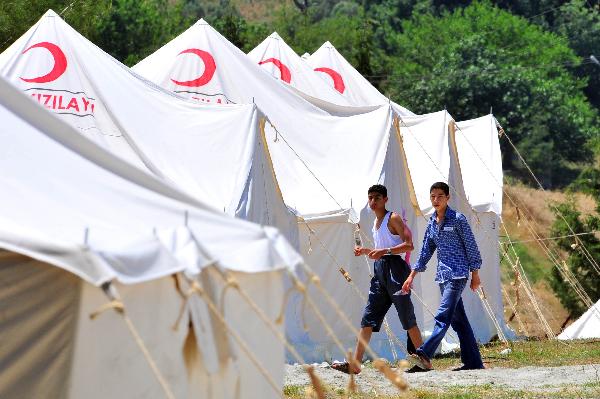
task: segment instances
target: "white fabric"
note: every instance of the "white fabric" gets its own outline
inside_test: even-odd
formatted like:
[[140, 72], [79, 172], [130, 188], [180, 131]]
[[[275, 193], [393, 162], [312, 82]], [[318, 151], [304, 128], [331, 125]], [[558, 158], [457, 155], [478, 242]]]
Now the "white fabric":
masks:
[[294, 131], [279, 119], [284, 116], [289, 119], [289, 115], [301, 113], [307, 117], [324, 117], [332, 115], [352, 115], [371, 111], [377, 107], [370, 106], [350, 107], [340, 106], [322, 99], [301, 92], [290, 85], [283, 85], [215, 30], [203, 20], [199, 20], [184, 32], [133, 67], [132, 70], [168, 90], [204, 104], [255, 103], [281, 130]]
[[[56, 107], [53, 112], [103, 148], [168, 181], [217, 210], [265, 225], [275, 225], [295, 244], [298, 234], [294, 216], [289, 213], [278, 190], [259, 127], [258, 114], [254, 105], [203, 106], [177, 97], [142, 79], [76, 32], [52, 11], [48, 11], [36, 24], [0, 56], [0, 73], [37, 101], [38, 95], [53, 95], [52, 100], [64, 98], [63, 106], [71, 97], [82, 103], [81, 97], [93, 98], [94, 111], [84, 116]], [[23, 50], [42, 42], [56, 53], [63, 54], [67, 69], [57, 79], [42, 83], [24, 81], [22, 77], [40, 76], [57, 64], [46, 48], [34, 48], [23, 54]]]
[[357, 106], [372, 105], [376, 105], [390, 103], [397, 114], [404, 116], [415, 115], [411, 111], [391, 101], [382, 94], [349, 63], [337, 50], [330, 42], [325, 42], [321, 47], [305, 60], [315, 70], [319, 69], [318, 73], [320, 73], [325, 82], [338, 90], [350, 103]]
[[444, 111], [423, 115], [401, 117], [400, 126], [401, 139], [418, 205], [421, 212], [426, 215], [433, 211], [429, 197], [429, 189], [434, 182], [441, 181], [448, 182], [450, 171], [450, 156], [448, 146], [448, 126], [451, 120], [450, 115]]
[[394, 247], [401, 244], [403, 242], [399, 235], [395, 235], [390, 232], [388, 225], [389, 219], [391, 215], [391, 211], [386, 213], [378, 229], [377, 227], [377, 220], [375, 220], [373, 226], [372, 231], [374, 244], [377, 249]]
[[[249, 307], [232, 289], [222, 296], [223, 283], [215, 275], [214, 263], [231, 271], [235, 279], [272, 321], [283, 305], [282, 268], [291, 268], [302, 260], [275, 229], [262, 227], [221, 214], [101, 148], [0, 79], [0, 140], [8, 145], [0, 146], [0, 182], [8, 195], [0, 196], [0, 247], [55, 265], [95, 285], [114, 280], [133, 285], [123, 286], [116, 284], [126, 310], [141, 338], [176, 397], [230, 398], [279, 397], [283, 384], [282, 365], [284, 357], [283, 347]], [[3, 252], [0, 256], [1, 293], [0, 312], [8, 317], [2, 319], [2, 330], [14, 337], [5, 345], [0, 345], [3, 372], [0, 381], [0, 397], [106, 398], [163, 398], [164, 394], [121, 316], [110, 310], [91, 321], [89, 315], [109, 300], [98, 288], [86, 283], [82, 286], [72, 276], [49, 265]], [[277, 386], [274, 391], [235, 342], [230, 342], [218, 320], [208, 314], [204, 303], [192, 298], [177, 331], [172, 328], [182, 303], [182, 295], [176, 291], [171, 275], [182, 271], [189, 275], [200, 274], [202, 286], [224, 312], [227, 321], [248, 345]], [[190, 319], [198, 342], [197, 359], [191, 369], [186, 368], [183, 351], [189, 332]]]
[[[267, 140], [285, 202], [302, 215], [312, 215], [338, 209], [352, 208], [358, 215], [366, 203], [366, 189], [377, 181], [381, 173], [387, 149], [391, 124], [391, 115], [389, 107], [382, 107], [373, 113], [335, 120], [320, 120], [304, 119], [301, 134], [285, 134], [284, 139], [275, 140], [277, 133], [273, 131], [267, 132]], [[352, 175], [352, 184], [347, 180]]]
[[502, 185], [503, 181], [502, 162], [497, 128], [493, 114], [463, 122], [457, 122], [456, 143], [463, 182], [468, 201], [472, 208], [479, 212], [493, 212], [498, 215], [502, 215]]
[[[418, 116], [391, 104], [380, 93], [375, 102], [362, 102], [356, 105], [385, 104], [377, 109], [338, 107], [301, 95], [290, 86], [280, 84], [203, 21], [199, 22], [133, 68], [154, 82], [170, 90], [198, 98], [225, 98], [233, 102], [254, 102], [276, 127], [277, 131], [267, 124], [266, 140], [285, 203], [307, 221], [308, 227], [301, 224], [300, 247], [308, 265], [315, 269], [323, 284], [357, 327], [364, 308], [362, 297], [367, 297], [370, 262], [352, 255], [354, 224], [360, 214], [360, 223], [372, 244], [370, 228], [374, 216], [367, 208], [367, 187], [379, 182], [386, 185], [390, 194], [390, 208], [401, 212], [413, 234], [415, 247], [412, 257], [412, 263], [418, 255], [427, 219], [421, 215], [431, 212], [428, 187], [435, 181], [447, 181], [460, 174], [451, 164], [448, 127], [452, 119], [445, 111]], [[289, 303], [285, 330], [292, 344], [310, 361], [344, 357], [314, 314], [302, 317], [301, 303], [297, 297]], [[199, 58], [180, 53], [190, 47], [209, 52], [215, 60], [216, 69], [210, 81], [193, 89], [181, 87], [171, 80], [184, 81], [197, 76], [204, 68]], [[439, 291], [433, 280], [435, 268], [431, 267], [415, 284], [415, 290], [434, 312], [438, 305]], [[346, 346], [353, 346], [356, 331], [347, 328], [323, 300], [316, 304], [332, 323]], [[372, 343], [381, 355], [392, 358], [390, 345], [385, 333], [374, 334]], [[415, 311], [419, 325], [430, 330], [432, 325], [427, 308], [415, 299]], [[391, 311], [388, 320], [394, 334], [404, 340], [405, 335], [396, 316]], [[342, 265], [357, 284], [358, 293], [344, 279], [338, 270]], [[392, 125], [392, 111], [401, 117], [399, 137]], [[308, 225], [317, 232], [317, 237], [309, 236]], [[304, 330], [303, 320], [307, 321], [308, 332]], [[485, 329], [482, 335], [489, 335], [490, 329]], [[321, 244], [330, 250], [325, 252]], [[296, 360], [288, 355], [290, 361]]]
[[580, 339], [587, 339], [600, 338], [600, 299], [579, 318], [565, 329], [557, 338], [561, 340]]
[[[0, 246], [61, 266], [93, 284], [98, 284], [115, 278], [128, 283], [145, 281], [184, 270], [194, 273], [210, 261], [217, 261], [224, 267], [248, 272], [270, 270], [300, 263], [300, 258], [275, 230], [224, 216], [163, 182], [137, 169], [92, 143], [69, 126], [46, 111], [0, 79], [0, 113], [3, 125], [0, 131], [0, 140], [7, 145], [0, 146], [0, 180], [4, 189], [12, 194], [0, 196]], [[121, 268], [124, 261], [136, 263], [136, 268]]]
[[313, 97], [321, 99], [335, 104], [344, 105], [350, 105], [350, 102], [345, 98], [339, 92], [328, 85], [324, 84], [323, 80], [312, 69], [305, 61], [294, 52], [276, 32], [274, 32], [262, 42], [258, 46], [248, 53], [248, 57], [258, 64], [266, 71], [282, 82], [291, 85], [300, 91]]
[[0, 326], [3, 338], [0, 347], [0, 398], [36, 398], [41, 397], [64, 398], [67, 390], [74, 342], [77, 330], [77, 320], [82, 282], [79, 278], [58, 268], [45, 265], [40, 262], [16, 253], [0, 250]]
[[[514, 339], [515, 334], [506, 323], [504, 318], [499, 249], [498, 245], [500, 232], [500, 216], [493, 212], [479, 212], [474, 208], [466, 193], [466, 186], [469, 181], [464, 179], [465, 168], [462, 163], [461, 153], [458, 146], [459, 138], [462, 134], [452, 122], [449, 129], [450, 167], [449, 183], [451, 187], [451, 205], [466, 216], [473, 232], [482, 258], [482, 266], [479, 273], [486, 299], [491, 307], [491, 311], [504, 335], [509, 339]], [[481, 342], [487, 342], [498, 333], [492, 318], [487, 311], [478, 295], [466, 289], [462, 296], [467, 315], [475, 315], [469, 317], [476, 337]], [[478, 165], [471, 165], [482, 169], [481, 160]], [[490, 185], [481, 184], [484, 188]], [[489, 184], [489, 174], [486, 178]], [[454, 344], [459, 345], [454, 339]]]
[[[56, 399], [79, 398], [165, 398], [163, 391], [121, 315], [109, 309], [92, 321], [89, 316], [107, 302], [107, 298], [99, 289], [56, 267], [10, 252], [0, 251], [0, 310], [3, 316], [0, 322], [5, 337], [0, 349], [0, 362], [3, 372], [0, 376], [0, 397], [7, 398], [51, 397]], [[258, 317], [248, 317], [255, 314], [248, 304], [231, 288], [226, 292], [222, 306], [223, 280], [217, 276], [214, 268], [203, 269], [201, 283], [216, 304], [222, 308], [229, 327], [238, 333], [279, 387], [278, 391], [274, 390], [236, 342], [229, 341], [224, 326], [204, 309], [207, 305], [196, 296], [191, 298], [179, 324], [175, 324], [183, 299], [176, 289], [173, 277], [167, 277], [135, 285], [115, 287], [134, 326], [175, 398], [278, 398], [283, 385], [283, 346]], [[283, 294], [281, 272], [266, 273], [232, 273], [240, 286], [270, 319], [275, 319], [280, 311]], [[197, 339], [190, 339], [193, 330]], [[208, 355], [215, 350], [217, 357]]]
[[[133, 69], [150, 80], [174, 92], [194, 97], [202, 95], [223, 98], [231, 102], [254, 102], [275, 127], [277, 131], [268, 123], [266, 129], [267, 141], [278, 181], [286, 204], [303, 215], [350, 208], [350, 202], [364, 200], [363, 188], [378, 179], [386, 148], [391, 121], [389, 106], [365, 108], [334, 107], [330, 104], [325, 110], [299, 96], [292, 88], [280, 84], [205, 22], [201, 20], [180, 35], [138, 64]], [[197, 74], [199, 57], [186, 61], [188, 53], [177, 56], [183, 51], [191, 48], [210, 53], [215, 65], [214, 75], [207, 83], [194, 88], [184, 87], [174, 82], [188, 81]], [[344, 183], [349, 171], [345, 168], [330, 169], [330, 164], [343, 165], [351, 158], [358, 181], [352, 185]], [[331, 191], [333, 198], [324, 192], [321, 182]], [[373, 138], [367, 141], [362, 139], [367, 131]], [[354, 144], [359, 141], [364, 142], [360, 147]], [[359, 213], [362, 206], [354, 209]]]

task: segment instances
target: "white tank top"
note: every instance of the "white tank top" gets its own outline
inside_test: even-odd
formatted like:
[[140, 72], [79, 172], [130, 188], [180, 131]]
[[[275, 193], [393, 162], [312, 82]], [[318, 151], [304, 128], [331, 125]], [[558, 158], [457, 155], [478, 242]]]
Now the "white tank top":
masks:
[[377, 223], [377, 219], [375, 219], [372, 231], [373, 237], [374, 239], [375, 249], [381, 249], [394, 247], [401, 244], [403, 242], [399, 235], [395, 235], [390, 232], [388, 225], [389, 218], [392, 213], [388, 211], [384, 217], [384, 218], [378, 230], [376, 227]]

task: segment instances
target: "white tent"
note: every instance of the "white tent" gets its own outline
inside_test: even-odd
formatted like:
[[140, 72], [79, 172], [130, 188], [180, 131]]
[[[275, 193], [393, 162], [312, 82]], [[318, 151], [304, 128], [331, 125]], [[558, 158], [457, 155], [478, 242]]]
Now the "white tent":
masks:
[[343, 105], [350, 105], [350, 102], [337, 90], [328, 85], [325, 85], [323, 81], [311, 67], [287, 45], [283, 39], [275, 32], [274, 32], [248, 54], [251, 59], [279, 80], [294, 87], [305, 94], [336, 104]]
[[464, 212], [468, 216], [482, 256], [483, 265], [480, 273], [486, 297], [491, 309], [485, 311], [479, 298], [465, 298], [465, 306], [469, 306], [473, 312], [487, 315], [478, 321], [477, 338], [484, 343], [498, 333], [492, 319], [486, 312], [492, 312], [503, 334], [508, 338], [514, 338], [514, 333], [507, 325], [504, 319], [500, 265], [499, 243], [502, 208], [502, 194], [503, 176], [501, 155], [496, 121], [492, 114], [482, 117], [456, 123], [456, 129], [453, 129], [453, 156], [456, 157], [457, 169], [464, 192], [464, 203], [469, 209]]
[[[221, 98], [233, 102], [254, 102], [276, 128], [268, 124], [265, 131], [277, 178], [285, 203], [295, 209], [300, 221], [300, 246], [307, 262], [321, 278], [323, 286], [346, 311], [355, 329], [359, 324], [365, 302], [356, 291], [366, 296], [369, 285], [369, 269], [367, 260], [352, 256], [354, 226], [366, 204], [366, 189], [380, 180], [387, 150], [392, 120], [389, 106], [354, 108], [338, 106], [300, 93], [288, 85], [282, 85], [202, 20], [132, 68], [137, 73], [170, 90], [196, 98]], [[309, 308], [303, 313], [301, 301], [291, 300], [290, 310], [287, 314], [287, 332], [291, 342], [300, 349], [306, 360], [321, 360], [333, 357], [340, 358], [343, 354]], [[334, 330], [347, 348], [354, 344], [356, 330], [348, 328], [325, 301], [317, 304], [328, 320], [334, 323]], [[188, 58], [186, 54], [203, 54], [206, 60], [210, 54], [210, 80], [195, 81], [192, 86], [181, 86], [182, 82], [192, 85], [193, 78], [206, 68], [206, 61], [199, 57]], [[374, 340], [374, 347], [381, 348], [380, 355], [390, 355], [388, 340], [383, 336]], [[348, 271], [356, 287], [349, 284], [339, 272], [340, 266]], [[375, 137], [367, 143], [362, 143], [367, 133]], [[303, 327], [303, 319], [309, 320], [307, 332]], [[355, 176], [351, 185], [347, 181], [349, 175]]]
[[[505, 336], [513, 336], [504, 320], [499, 265], [498, 236], [500, 223], [500, 215], [486, 210], [499, 208], [495, 199], [500, 198], [501, 207], [501, 187], [495, 178], [502, 182], [502, 173], [497, 132], [494, 124], [490, 125], [490, 118], [486, 119], [487, 124], [479, 120], [458, 123], [456, 128], [452, 117], [445, 111], [423, 115], [401, 117], [400, 130], [409, 174], [417, 206], [418, 222], [417, 234], [421, 240], [429, 217], [433, 212], [429, 198], [429, 186], [436, 181], [445, 181], [451, 186], [451, 206], [467, 216], [479, 246], [483, 261], [480, 273], [485, 293], [493, 315], [489, 314], [478, 295], [467, 289], [463, 294], [463, 301], [477, 339], [481, 342], [488, 342], [497, 332], [496, 321]], [[435, 275], [435, 260], [433, 257], [424, 275], [420, 277], [421, 290], [428, 293], [422, 298], [426, 308], [423, 326], [424, 334], [428, 336], [433, 326], [433, 318], [431, 313], [436, 311], [439, 301], [439, 291], [430, 289]], [[447, 337], [442, 346], [443, 351], [457, 345], [455, 334]], [[479, 202], [475, 201], [477, 194], [484, 190], [487, 194], [478, 194]], [[472, 145], [476, 146], [481, 155], [474, 152]], [[495, 194], [500, 186], [500, 195]], [[415, 242], [420, 248], [422, 242]], [[488, 169], [494, 171], [492, 177]]]
[[254, 222], [277, 227], [296, 245], [298, 231], [295, 217], [286, 208], [275, 180], [263, 135], [259, 128], [260, 118], [254, 105], [203, 106], [178, 97], [139, 77], [74, 30], [51, 10], [0, 56], [0, 73], [33, 98], [99, 145], [139, 167], [148, 170], [218, 210]]
[[[283, 303], [282, 269], [294, 267], [302, 260], [277, 230], [222, 215], [160, 180], [137, 169], [93, 143], [0, 79], [0, 137], [5, 144], [0, 151], [0, 180], [6, 195], [0, 196], [0, 286], [0, 324], [4, 337], [0, 352], [0, 397], [102, 398], [165, 397], [157, 374], [175, 397], [279, 397], [282, 384], [283, 347], [243, 301], [233, 289], [224, 296], [219, 271], [229, 273], [266, 313], [275, 319]], [[228, 335], [224, 327], [200, 298], [191, 297], [178, 329], [172, 329], [184, 300], [170, 276], [177, 272], [184, 291], [187, 278], [199, 275], [201, 286], [222, 309], [228, 326], [239, 334], [278, 386], [273, 390], [246, 353]], [[109, 300], [96, 286], [102, 285], [114, 295], [120, 295], [126, 316], [108, 310], [93, 320], [88, 316]], [[138, 345], [140, 341], [150, 354], [145, 358]], [[186, 367], [185, 357], [197, 358]], [[159, 371], [153, 374], [149, 357]], [[128, 331], [127, 319], [133, 327]]]
[[[493, 309], [494, 315], [505, 335], [512, 334], [504, 322], [500, 279], [498, 241], [502, 196], [502, 167], [497, 132], [493, 118], [480, 118], [459, 123], [459, 131], [455, 137], [452, 117], [445, 111], [423, 115], [416, 115], [392, 102], [392, 107], [401, 120], [400, 131], [408, 134], [402, 134], [408, 172], [419, 209], [416, 214], [428, 215], [433, 212], [429, 199], [429, 186], [436, 181], [444, 181], [450, 184], [453, 191], [451, 204], [469, 218], [481, 251], [484, 263], [481, 273], [488, 301]], [[343, 94], [355, 105], [373, 104], [384, 101], [385, 97], [354, 69], [330, 43], [326, 42], [306, 60], [313, 68], [326, 68], [334, 80], [343, 81], [346, 89]], [[480, 318], [472, 316], [476, 336], [482, 342], [486, 342], [496, 334], [496, 328], [492, 318], [486, 312], [479, 297], [471, 292], [466, 292], [463, 297], [468, 314], [486, 316]], [[440, 296], [432, 291], [424, 301], [429, 309], [435, 311]], [[431, 315], [426, 311], [424, 331], [429, 331], [433, 322]], [[422, 237], [427, 220], [421, 216], [417, 236]], [[425, 280], [433, 279], [432, 271], [428, 270]], [[479, 150], [474, 152], [473, 145]]]
[[580, 339], [587, 339], [600, 338], [600, 299], [578, 319], [564, 330], [557, 338], [561, 340]]
[[330, 42], [326, 42], [305, 61], [316, 71], [319, 72], [326, 83], [335, 88], [353, 105], [357, 106], [374, 105], [387, 103], [391, 103], [395, 112], [402, 116], [407, 116], [414, 115], [411, 111], [393, 102], [381, 93], [350, 64], [337, 50]]

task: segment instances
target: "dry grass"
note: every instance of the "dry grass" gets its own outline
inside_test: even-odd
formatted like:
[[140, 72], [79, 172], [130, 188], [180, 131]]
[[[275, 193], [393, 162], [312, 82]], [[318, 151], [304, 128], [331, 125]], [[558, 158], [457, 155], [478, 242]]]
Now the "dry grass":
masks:
[[[567, 198], [567, 194], [556, 191], [543, 191], [520, 185], [506, 185], [505, 188], [506, 193], [503, 200], [503, 217], [511, 221], [517, 221], [517, 208], [512, 202], [516, 203], [522, 224], [525, 224], [525, 218], [534, 220], [540, 234], [546, 235], [555, 218], [550, 206], [552, 202], [564, 202]], [[578, 208], [585, 214], [589, 214], [594, 213], [596, 205], [594, 199], [587, 195], [578, 193], [574, 195]], [[515, 239], [531, 238], [530, 234], [524, 229], [517, 229], [515, 233]]]
[[[549, 237], [551, 226], [556, 218], [550, 207], [553, 202], [562, 202], [567, 200], [567, 195], [561, 192], [551, 191], [542, 191], [519, 185], [506, 185], [503, 206], [503, 222], [512, 241], [524, 241], [515, 245], [518, 255], [533, 286], [533, 292], [539, 304], [543, 314], [554, 333], [558, 333], [568, 314], [546, 283], [545, 278], [550, 272], [554, 266], [543, 246], [532, 240], [536, 237], [532, 232], [542, 237]], [[516, 307], [521, 323], [515, 316], [510, 324], [519, 334], [537, 337], [543, 337], [546, 333], [540, 323], [539, 318], [522, 286], [519, 290], [519, 299]], [[512, 301], [517, 302], [516, 287], [514, 283], [514, 273], [507, 262], [502, 262], [503, 286], [507, 291]], [[574, 198], [579, 209], [585, 214], [595, 213], [596, 204], [592, 197], [581, 194], [575, 194]], [[553, 253], [558, 253], [564, 260], [565, 254], [555, 248], [550, 241], [546, 241]], [[508, 303], [505, 303], [505, 313], [507, 320], [513, 312]], [[503, 237], [503, 241], [507, 241], [509, 237]]]
[[285, 6], [293, 5], [292, 0], [264, 0], [260, 1], [252, 0], [234, 0], [232, 2], [237, 8], [242, 16], [247, 20], [257, 22], [270, 22], [278, 11]]

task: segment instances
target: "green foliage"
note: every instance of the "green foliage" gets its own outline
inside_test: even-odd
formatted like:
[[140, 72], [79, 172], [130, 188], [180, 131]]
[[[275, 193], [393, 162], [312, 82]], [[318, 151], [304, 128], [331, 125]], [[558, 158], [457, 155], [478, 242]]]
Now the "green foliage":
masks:
[[232, 43], [243, 51], [247, 53], [266, 38], [271, 32], [265, 24], [246, 21], [235, 7], [227, 0], [221, 0], [219, 8], [209, 13], [206, 18], [209, 23]]
[[594, 64], [589, 60], [590, 55], [594, 55], [600, 59], [600, 7], [590, 8], [585, 0], [572, 0], [560, 8], [560, 12], [557, 13], [554, 23], [554, 30], [568, 39], [570, 47], [575, 51], [577, 55], [583, 58], [587, 62], [577, 68], [575, 72], [576, 76], [588, 79], [588, 82], [585, 88], [585, 92], [591, 103], [600, 108], [600, 65]]
[[[590, 154], [585, 145], [586, 141], [599, 134], [596, 110], [592, 108], [582, 92], [586, 82], [573, 76], [567, 65], [577, 65], [579, 61], [565, 39], [486, 3], [474, 3], [468, 7], [437, 17], [431, 14], [418, 15], [403, 24], [403, 33], [396, 36], [399, 49], [392, 78], [382, 84], [396, 101], [421, 114], [446, 107], [457, 120], [470, 119], [488, 113], [491, 107], [498, 118], [545, 186], [552, 187], [567, 183], [571, 175], [566, 173], [568, 162], [578, 162], [589, 159]], [[503, 140], [503, 168], [512, 170], [525, 179], [528, 173], [508, 145]]]
[[[547, 277], [547, 272], [552, 266], [548, 262], [546, 257], [537, 255], [525, 244], [516, 242], [512, 245], [516, 253], [520, 263], [523, 267], [525, 274], [531, 283], [534, 284]], [[506, 257], [501, 257], [501, 267], [505, 272], [502, 277], [505, 282], [511, 281], [514, 277], [514, 274], [510, 261], [514, 263], [515, 259], [510, 249], [509, 255], [511, 260], [506, 259]]]
[[79, 0], [74, 5], [72, 0], [10, 0], [0, 2], [0, 52], [3, 51], [15, 41], [40, 19], [47, 10], [51, 9], [60, 14], [75, 29], [88, 38], [92, 37], [95, 31], [95, 25], [104, 19], [108, 10], [108, 2], [104, 1], [84, 0]]
[[182, 12], [184, 5], [182, 1], [159, 0], [113, 0], [107, 15], [96, 25], [95, 42], [106, 51], [119, 60], [130, 66], [135, 64], [150, 54], [163, 44], [170, 40], [194, 21], [184, 18]]
[[377, 47], [373, 39], [373, 21], [367, 18], [362, 7], [350, 7], [350, 2], [337, 3], [338, 15], [334, 17], [320, 18], [314, 16], [310, 8], [305, 13], [301, 13], [294, 8], [288, 7], [282, 8], [272, 25], [274, 30], [278, 32], [285, 41], [299, 54], [306, 52], [312, 53], [326, 41], [330, 41], [363, 75], [370, 76], [382, 70], [386, 61], [386, 57], [382, 49]]
[[[595, 269], [593, 263], [587, 256], [591, 256], [595, 263], [600, 265], [600, 240], [593, 234], [579, 235], [577, 242], [573, 237], [561, 238], [556, 243], [564, 251], [568, 253], [568, 258], [565, 265], [572, 273], [590, 297], [594, 303], [600, 298], [600, 272]], [[564, 236], [572, 234], [571, 229], [577, 234], [582, 233], [588, 233], [600, 229], [600, 217], [593, 215], [583, 218], [581, 214], [577, 209], [572, 199], [564, 203], [556, 204], [553, 210], [557, 216], [551, 230], [551, 236]], [[563, 305], [573, 316], [577, 317], [587, 310], [587, 306], [583, 303], [562, 273], [555, 267], [549, 279], [550, 285]]]

